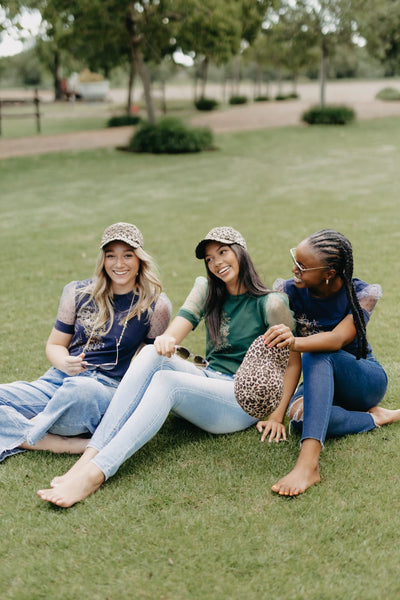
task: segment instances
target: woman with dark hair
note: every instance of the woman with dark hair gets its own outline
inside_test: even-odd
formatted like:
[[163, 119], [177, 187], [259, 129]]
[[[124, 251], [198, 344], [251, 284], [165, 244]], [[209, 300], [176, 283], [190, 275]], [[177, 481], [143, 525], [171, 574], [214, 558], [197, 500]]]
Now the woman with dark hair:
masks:
[[[273, 288], [287, 293], [297, 324], [297, 337], [286, 327], [272, 327], [265, 337], [267, 345], [281, 347], [288, 346], [292, 352], [302, 353], [303, 380], [290, 402], [289, 415], [293, 428], [301, 433], [301, 448], [299, 458], [293, 470], [272, 487], [273, 491], [286, 496], [298, 495], [320, 480], [319, 469], [319, 458], [326, 436], [340, 436], [365, 432], [380, 426], [400, 420], [400, 410], [390, 410], [378, 406], [386, 391], [387, 377], [383, 368], [374, 357], [366, 335], [366, 326], [377, 301], [382, 295], [380, 286], [376, 284], [371, 285], [353, 277], [353, 253], [350, 241], [342, 234], [334, 230], [324, 229], [311, 235], [290, 251], [293, 259], [293, 279], [285, 281], [278, 279]], [[260, 421], [256, 427], [263, 432], [262, 440], [270, 428], [269, 421]]]
[[161, 286], [152, 259], [143, 248], [143, 237], [136, 225], [119, 222], [106, 228], [102, 236], [94, 277], [83, 281], [73, 281], [66, 285], [61, 298], [56, 321], [46, 344], [46, 355], [52, 366], [42, 377], [32, 382], [22, 381], [0, 385], [0, 460], [24, 450], [47, 450], [55, 452], [83, 453], [88, 441], [86, 436], [94, 432], [134, 354], [144, 344], [151, 344], [156, 336], [164, 332], [170, 320], [171, 304], [165, 294], [161, 293]]
[[[234, 395], [234, 376], [252, 342], [274, 324], [283, 322], [292, 330], [294, 323], [286, 295], [272, 292], [260, 280], [248, 254], [245, 241], [241, 234], [230, 227], [218, 227], [211, 230], [195, 249], [197, 258], [205, 260], [207, 278], [199, 277], [181, 309], [164, 334], [156, 338], [153, 348], [146, 348], [135, 358], [120, 385], [100, 425], [90, 441], [84, 454], [66, 475], [52, 481], [53, 488], [37, 492], [42, 499], [66, 508], [96, 491], [104, 481], [115, 473], [121, 464], [156, 434], [165, 421], [170, 411], [211, 433], [230, 433], [246, 429], [257, 421], [240, 407]], [[192, 356], [191, 352], [179, 345], [186, 335], [196, 327], [204, 317], [206, 328], [206, 359], [195, 355], [194, 364], [186, 360]], [[300, 362], [296, 353], [291, 353], [284, 381], [284, 400], [287, 404], [297, 384], [300, 371]], [[270, 431], [270, 439], [278, 441], [286, 434], [278, 418]]]

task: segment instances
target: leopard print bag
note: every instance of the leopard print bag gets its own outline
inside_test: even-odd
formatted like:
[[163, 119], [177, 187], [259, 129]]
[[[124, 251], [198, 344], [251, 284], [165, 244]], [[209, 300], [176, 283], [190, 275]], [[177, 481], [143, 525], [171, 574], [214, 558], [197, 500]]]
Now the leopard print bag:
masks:
[[236, 399], [242, 409], [250, 415], [259, 419], [263, 419], [276, 409], [282, 399], [283, 391], [283, 379], [289, 357], [289, 347], [279, 348], [274, 347], [270, 348], [266, 345], [263, 336], [259, 336], [253, 342], [249, 348], [234, 378], [234, 391]]

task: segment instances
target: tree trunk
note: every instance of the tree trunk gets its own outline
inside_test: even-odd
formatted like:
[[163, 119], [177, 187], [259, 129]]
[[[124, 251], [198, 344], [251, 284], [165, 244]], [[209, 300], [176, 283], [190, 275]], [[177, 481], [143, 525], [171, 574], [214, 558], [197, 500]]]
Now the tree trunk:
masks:
[[320, 71], [319, 76], [320, 74], [320, 107], [323, 108], [325, 107], [325, 99], [326, 77], [326, 50], [324, 42], [322, 42], [321, 51]]
[[241, 69], [241, 59], [240, 55], [237, 55], [234, 59], [234, 78], [235, 84], [234, 95], [239, 96], [240, 94]]
[[154, 124], [156, 120], [153, 100], [151, 90], [151, 86], [150, 77], [146, 66], [144, 62], [142, 53], [140, 47], [143, 37], [138, 30], [137, 20], [138, 20], [134, 2], [130, 2], [127, 10], [126, 19], [126, 26], [129, 38], [130, 51], [132, 64], [135, 71], [141, 79], [143, 86], [148, 121]]
[[53, 60], [53, 70], [54, 92], [54, 96], [55, 100], [62, 100], [63, 98], [60, 73], [60, 58], [59, 51], [55, 49]]
[[201, 64], [201, 81], [202, 79], [201, 87], [201, 91], [200, 98], [203, 99], [205, 98], [205, 92], [207, 80], [208, 72], [208, 67], [209, 61], [208, 57], [204, 57], [204, 58]]
[[129, 68], [129, 77], [128, 88], [127, 109], [127, 115], [129, 116], [131, 113], [131, 109], [133, 102], [133, 88], [135, 76], [135, 72], [134, 65], [132, 58], [131, 57]]

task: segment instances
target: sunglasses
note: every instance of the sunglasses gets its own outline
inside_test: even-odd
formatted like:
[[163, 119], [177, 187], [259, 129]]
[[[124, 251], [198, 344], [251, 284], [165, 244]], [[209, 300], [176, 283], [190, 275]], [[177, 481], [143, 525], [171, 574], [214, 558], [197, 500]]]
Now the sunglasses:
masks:
[[197, 355], [193, 353], [185, 347], [177, 345], [179, 346], [175, 346], [175, 354], [185, 360], [189, 360], [192, 356], [193, 360], [193, 363], [197, 366], [201, 368], [206, 368], [209, 364], [207, 360], [203, 357], [201, 355]]
[[119, 351], [119, 344], [121, 340], [121, 338], [118, 343], [116, 338], [115, 337], [116, 345], [116, 358], [115, 362], [104, 363], [96, 364], [90, 363], [86, 361], [82, 361], [82, 365], [88, 370], [93, 370], [97, 369], [104, 370], [111, 370], [115, 367], [116, 367], [118, 363]]
[[317, 267], [307, 268], [304, 267], [299, 264], [296, 259], [296, 248], [293, 248], [289, 250], [294, 264], [301, 274], [309, 271], [325, 269], [326, 270], [330, 268], [330, 267], [326, 265]]

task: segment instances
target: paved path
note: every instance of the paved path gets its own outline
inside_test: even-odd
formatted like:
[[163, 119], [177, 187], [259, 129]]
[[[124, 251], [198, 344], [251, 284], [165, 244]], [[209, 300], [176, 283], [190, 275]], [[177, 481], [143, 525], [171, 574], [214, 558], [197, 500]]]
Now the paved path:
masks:
[[[192, 125], [209, 125], [215, 133], [260, 129], [301, 124], [301, 116], [305, 110], [316, 103], [318, 96], [318, 87], [315, 83], [299, 86], [300, 100], [253, 103], [196, 115], [192, 120]], [[44, 135], [7, 139], [0, 139], [0, 159], [11, 157], [23, 156], [65, 151], [76, 151], [97, 148], [122, 146], [126, 145], [133, 132], [133, 127], [122, 127], [75, 133]], [[327, 102], [345, 104], [354, 107], [358, 119], [370, 119], [391, 116], [400, 116], [400, 102], [383, 102], [375, 99], [376, 92], [387, 84], [381, 81], [369, 81], [335, 82], [329, 84]], [[116, 90], [113, 102], [121, 102], [125, 92]], [[210, 93], [215, 97], [217, 88]]]

